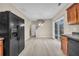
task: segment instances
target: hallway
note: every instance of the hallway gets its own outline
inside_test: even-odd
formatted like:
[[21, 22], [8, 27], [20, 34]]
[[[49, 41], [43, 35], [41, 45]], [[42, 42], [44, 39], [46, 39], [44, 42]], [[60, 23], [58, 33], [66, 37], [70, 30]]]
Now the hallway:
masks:
[[23, 50], [19, 56], [63, 56], [63, 54], [61, 50], [60, 49], [60, 45], [59, 41], [51, 39], [42, 38], [36, 39], [37, 38], [32, 38], [28, 40], [27, 40], [25, 45], [25, 49]]

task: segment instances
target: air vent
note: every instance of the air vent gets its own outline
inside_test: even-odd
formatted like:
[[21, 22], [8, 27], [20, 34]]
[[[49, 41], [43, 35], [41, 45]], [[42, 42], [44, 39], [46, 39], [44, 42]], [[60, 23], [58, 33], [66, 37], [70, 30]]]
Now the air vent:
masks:
[[62, 5], [60, 4], [62, 3], [58, 3], [58, 6]]

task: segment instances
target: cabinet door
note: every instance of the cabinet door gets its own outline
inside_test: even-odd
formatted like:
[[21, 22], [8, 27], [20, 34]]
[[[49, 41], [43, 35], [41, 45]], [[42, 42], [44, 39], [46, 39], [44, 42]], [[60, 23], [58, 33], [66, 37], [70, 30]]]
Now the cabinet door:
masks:
[[70, 38], [69, 43], [69, 55], [72, 56], [79, 56], [79, 42], [74, 40], [75, 39]]
[[68, 55], [68, 38], [64, 36], [62, 36], [61, 39], [61, 48], [64, 54], [67, 55]]
[[71, 22], [71, 16], [70, 15], [71, 9], [68, 9], [67, 14], [67, 16], [68, 20], [67, 20], [70, 25]]
[[0, 56], [3, 56], [3, 40], [1, 41], [0, 39]]
[[75, 4], [73, 5], [67, 10], [68, 22], [70, 24], [76, 24], [77, 22], [77, 16], [76, 9], [76, 5]]
[[76, 5], [77, 9], [77, 22], [79, 25], [79, 3]]

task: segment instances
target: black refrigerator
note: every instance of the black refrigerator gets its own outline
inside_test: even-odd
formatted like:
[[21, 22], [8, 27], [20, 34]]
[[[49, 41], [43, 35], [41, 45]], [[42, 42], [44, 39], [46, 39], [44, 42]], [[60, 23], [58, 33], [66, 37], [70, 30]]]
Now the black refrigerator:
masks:
[[25, 45], [24, 40], [24, 19], [21, 18], [9, 11], [4, 11], [6, 12], [0, 12], [0, 36], [3, 37], [4, 37], [3, 46], [4, 44], [4, 56], [17, 56], [21, 53], [24, 48]]

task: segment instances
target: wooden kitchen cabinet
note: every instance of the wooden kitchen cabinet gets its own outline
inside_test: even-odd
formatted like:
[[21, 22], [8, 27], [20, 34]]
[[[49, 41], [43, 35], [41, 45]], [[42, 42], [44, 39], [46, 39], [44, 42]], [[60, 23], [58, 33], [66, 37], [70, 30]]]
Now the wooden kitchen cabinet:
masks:
[[64, 36], [61, 36], [61, 48], [64, 54], [67, 55], [68, 55], [68, 37]]
[[71, 25], [78, 24], [79, 24], [79, 3], [76, 3], [74, 4], [67, 9], [67, 16], [68, 24], [73, 24]]
[[77, 4], [77, 14], [78, 12], [77, 19], [78, 17], [77, 23], [79, 23], [79, 4]]
[[3, 56], [3, 38], [0, 38], [0, 56]]

